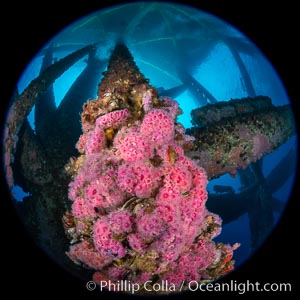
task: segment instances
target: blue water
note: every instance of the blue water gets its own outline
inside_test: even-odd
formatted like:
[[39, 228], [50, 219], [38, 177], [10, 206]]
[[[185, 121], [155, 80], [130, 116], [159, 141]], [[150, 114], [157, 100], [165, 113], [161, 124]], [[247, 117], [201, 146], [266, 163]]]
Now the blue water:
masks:
[[[172, 88], [182, 83], [177, 75], [176, 66], [183, 67], [198, 81], [219, 101], [224, 101], [248, 96], [239, 68], [229, 49], [223, 41], [225, 37], [231, 37], [240, 42], [233, 45], [239, 53], [251, 79], [256, 95], [265, 95], [270, 97], [274, 105], [282, 105], [290, 103], [287, 94], [278, 75], [271, 64], [257, 48], [244, 36], [238, 31], [220, 20], [199, 11], [192, 10], [186, 7], [169, 4], [152, 4], [148, 6], [144, 4], [133, 4], [129, 7], [115, 7], [107, 11], [97, 13], [79, 21], [60, 33], [49, 42], [58, 45], [54, 55], [57, 60], [74, 51], [58, 51], [60, 45], [71, 49], [75, 44], [78, 48], [91, 43], [100, 42], [97, 55], [102, 59], [108, 59], [116, 41], [122, 37], [132, 54], [141, 72], [149, 79], [151, 84], [156, 87]], [[248, 217], [245, 213], [238, 219], [225, 225], [218, 240], [231, 243], [240, 242], [241, 246], [235, 253], [235, 258], [238, 266], [249, 258], [251, 252], [249, 223]], [[56, 80], [53, 87], [57, 107], [72, 84], [85, 67], [85, 58], [78, 62]], [[191, 110], [202, 106], [192, 92], [187, 90], [175, 97], [184, 113], [177, 120], [187, 128], [191, 127]], [[266, 177], [291, 148], [298, 142], [295, 136], [274, 152], [264, 157], [263, 172]], [[43, 55], [39, 52], [25, 70], [18, 83], [18, 89], [20, 94], [32, 80], [38, 76], [41, 67]], [[231, 185], [237, 193], [240, 186], [238, 178], [232, 178], [228, 174], [209, 182], [208, 191], [212, 192], [214, 184]], [[285, 185], [273, 195], [283, 203], [287, 203], [294, 181], [292, 177], [287, 180]], [[21, 187], [14, 187], [14, 193], [17, 200], [21, 201], [26, 194]], [[31, 125], [34, 130], [34, 107], [28, 118]], [[110, 20], [118, 15], [120, 22], [111, 26]], [[275, 214], [275, 224], [280, 218], [281, 214]], [[99, 32], [101, 32], [101, 40], [99, 41]]]

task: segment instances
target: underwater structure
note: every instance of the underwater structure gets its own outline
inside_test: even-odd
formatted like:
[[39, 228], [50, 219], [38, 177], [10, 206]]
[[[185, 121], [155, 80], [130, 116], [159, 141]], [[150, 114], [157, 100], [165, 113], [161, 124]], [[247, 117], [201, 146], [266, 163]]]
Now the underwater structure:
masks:
[[[208, 104], [191, 112], [194, 126], [186, 131], [176, 118], [181, 112], [177, 102], [166, 96], [160, 97], [159, 93], [139, 71], [127, 47], [123, 44], [118, 44], [111, 55], [108, 66], [98, 87], [98, 98], [84, 103], [81, 118], [82, 133], [75, 145], [80, 155], [70, 157], [69, 143], [56, 143], [62, 130], [58, 130], [63, 123], [56, 122], [57, 130], [43, 130], [43, 124], [36, 119], [38, 131], [34, 132], [24, 117], [38, 98], [67, 67], [85, 54], [92, 58], [95, 44], [77, 51], [46, 68], [15, 101], [12, 108], [13, 116], [7, 120], [5, 144], [6, 149], [5, 162], [8, 175], [14, 168], [13, 180], [31, 194], [18, 205], [35, 238], [48, 249], [50, 256], [59, 258], [61, 264], [73, 268], [75, 264], [92, 271], [94, 282], [127, 279], [139, 284], [148, 280], [154, 283], [165, 280], [175, 283], [172, 291], [178, 291], [182, 282], [193, 280], [206, 282], [216, 279], [232, 270], [234, 265], [233, 252], [239, 245], [218, 244], [212, 240], [220, 233], [223, 219], [228, 220], [236, 218], [246, 211], [251, 214], [250, 204], [245, 201], [251, 189], [259, 191], [256, 200], [265, 207], [264, 213], [270, 214], [270, 203], [274, 200], [266, 188], [268, 180], [259, 178], [253, 182], [249, 177], [259, 174], [259, 165], [252, 164], [278, 147], [295, 133], [291, 109], [288, 105], [277, 107], [272, 105], [270, 98], [262, 96]], [[206, 190], [207, 181], [225, 173], [245, 178], [245, 190], [237, 193], [223, 186], [215, 186], [216, 195], [209, 195]], [[252, 238], [254, 247], [265, 237], [272, 222], [272, 217], [263, 219], [268, 226], [259, 226], [253, 223]], [[68, 107], [69, 123], [73, 120], [79, 109], [63, 105], [51, 113], [54, 119]], [[41, 141], [47, 131], [47, 143], [53, 142], [54, 147], [46, 152]], [[219, 208], [227, 205], [236, 209], [228, 211]], [[252, 171], [245, 170], [250, 164]]]
[[254, 45], [238, 32], [207, 15], [174, 4], [144, 2], [121, 7], [114, 7], [98, 14], [92, 15], [68, 28], [40, 51], [20, 78], [6, 120], [4, 134], [4, 163], [7, 180], [15, 205], [34, 241], [56, 262], [70, 273], [87, 282], [93, 279], [96, 283], [131, 281], [141, 293], [147, 292], [143, 283], [148, 281], [147, 289], [153, 289], [153, 284], [172, 283], [169, 293], [188, 288], [187, 283], [191, 281], [205, 283], [221, 278], [235, 269], [260, 247], [271, 232], [284, 209], [295, 170], [296, 144], [293, 114], [284, 90], [272, 68]]
[[238, 245], [231, 246], [211, 241], [220, 231], [221, 221], [219, 217], [206, 209], [207, 192], [206, 188], [207, 180], [206, 171], [185, 155], [189, 149], [193, 138], [185, 134], [181, 125], [176, 123], [176, 118], [180, 111], [177, 103], [169, 97], [159, 98], [156, 91], [138, 70], [127, 48], [123, 45], [117, 45], [112, 53], [107, 70], [102, 81], [98, 87], [98, 98], [85, 103], [81, 117], [83, 132], [76, 146], [81, 155], [67, 167], [74, 178], [69, 187], [69, 197], [73, 202], [71, 212], [67, 212], [64, 218], [67, 222], [66, 231], [72, 242], [68, 255], [74, 262], [88, 266], [97, 271], [93, 277], [96, 283], [105, 280], [115, 282], [126, 279], [133, 283], [141, 283], [141, 288], [146, 281], [156, 283], [164, 281], [172, 282], [175, 291], [179, 291], [182, 281], [213, 280], [233, 269], [233, 251]]

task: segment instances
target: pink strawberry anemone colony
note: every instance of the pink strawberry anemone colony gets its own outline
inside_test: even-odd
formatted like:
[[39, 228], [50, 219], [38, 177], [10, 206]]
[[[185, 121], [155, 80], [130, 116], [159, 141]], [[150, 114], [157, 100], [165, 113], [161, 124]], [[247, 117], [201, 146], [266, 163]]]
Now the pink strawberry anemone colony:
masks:
[[81, 117], [83, 132], [78, 141], [76, 147], [81, 155], [71, 162], [72, 180], [69, 185], [69, 199], [73, 202], [63, 218], [72, 220], [73, 227], [65, 228], [71, 244], [67, 254], [71, 260], [85, 268], [94, 270], [93, 280], [99, 284], [104, 281], [117, 282], [124, 280], [140, 285], [140, 292], [144, 292], [143, 283], [153, 284], [167, 281], [177, 291], [190, 282], [203, 282], [212, 281], [233, 270], [233, 251], [239, 246], [213, 242], [214, 238], [220, 234], [222, 221], [219, 216], [208, 211], [205, 204], [208, 196], [206, 188], [208, 182], [205, 170], [186, 155], [193, 141], [192, 137], [185, 134], [184, 127], [175, 120], [181, 112], [176, 101], [166, 97], [158, 97], [157, 92], [139, 72], [125, 46], [117, 46], [111, 58], [108, 70], [98, 90], [98, 98], [85, 103]]

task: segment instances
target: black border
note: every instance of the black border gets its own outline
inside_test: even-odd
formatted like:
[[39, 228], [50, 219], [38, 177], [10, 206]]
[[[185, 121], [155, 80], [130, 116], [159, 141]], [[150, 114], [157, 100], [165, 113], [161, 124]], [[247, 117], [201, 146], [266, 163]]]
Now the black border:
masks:
[[[1, 76], [1, 112], [2, 122], [5, 115], [5, 109], [11, 96], [15, 83], [28, 63], [40, 48], [59, 31], [75, 20], [107, 5], [122, 3], [122, 1], [95, 1], [85, 0], [78, 3], [57, 1], [40, 1], [33, 4], [31, 0], [20, 3], [12, 1], [1, 8], [1, 49], [2, 56], [0, 72]], [[254, 0], [250, 1], [211, 0], [207, 1], [184, 1], [184, 4], [191, 4], [217, 16], [235, 26], [255, 43], [272, 63], [283, 81], [296, 112], [299, 93], [297, 82], [297, 43], [298, 36], [297, 27], [298, 23], [296, 1], [286, 1], [282, 2], [268, 1], [264, 7], [261, 1]], [[80, 296], [112, 297], [112, 295], [88, 292], [82, 283], [68, 274], [49, 259], [34, 243], [27, 235], [21, 223], [9, 198], [9, 194], [4, 185], [1, 189], [1, 251], [1, 279], [2, 292], [7, 292], [12, 295], [20, 293], [24, 296], [46, 295], [57, 296], [65, 295], [69, 297]], [[231, 275], [228, 279], [244, 281], [248, 279], [252, 281], [269, 282], [291, 282], [295, 294], [297, 287], [296, 275], [298, 271], [299, 251], [295, 243], [299, 235], [297, 231], [299, 227], [296, 216], [297, 183], [293, 195], [279, 224], [260, 251], [248, 262]], [[296, 122], [299, 116], [295, 112]]]

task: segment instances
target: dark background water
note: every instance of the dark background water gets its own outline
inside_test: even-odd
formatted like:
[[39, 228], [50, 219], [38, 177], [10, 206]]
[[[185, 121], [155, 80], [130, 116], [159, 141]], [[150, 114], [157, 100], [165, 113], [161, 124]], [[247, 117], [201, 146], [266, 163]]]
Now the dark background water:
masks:
[[[229, 22], [252, 40], [262, 51], [273, 64], [282, 79], [292, 103], [296, 108], [296, 102], [299, 98], [299, 92], [297, 88], [295, 74], [297, 66], [295, 41], [297, 37], [295, 9], [289, 5], [280, 5], [272, 4], [269, 8], [262, 7], [259, 1], [244, 2], [240, 4], [232, 3], [236, 1], [202, 1], [200, 8], [216, 15]], [[87, 1], [64, 8], [54, 2], [42, 3], [30, 7], [25, 5], [8, 7], [7, 15], [11, 16], [6, 24], [1, 24], [2, 40], [6, 42], [1, 46], [4, 51], [1, 75], [1, 98], [4, 108], [10, 98], [14, 86], [27, 64], [44, 44], [68, 24], [80, 17], [101, 7], [96, 5], [91, 1]], [[58, 295], [62, 289], [68, 295], [83, 295], [88, 294], [83, 284], [58, 267], [54, 262], [49, 260], [44, 253], [37, 248], [33, 241], [28, 238], [26, 232], [17, 216], [4, 188], [1, 188], [1, 227], [3, 231], [1, 247], [1, 253], [7, 265], [2, 271], [5, 278], [5, 289], [13, 293], [17, 290], [22, 290], [26, 295], [37, 294], [38, 286], [46, 293]], [[297, 237], [298, 224], [297, 219], [293, 213], [296, 209], [297, 192], [296, 188], [278, 225], [261, 250], [256, 253], [248, 262], [227, 278], [242, 281], [248, 280], [266, 282], [294, 282], [293, 288], [296, 289], [295, 278], [290, 271], [297, 266], [297, 247], [293, 244]], [[93, 292], [94, 296], [104, 296], [98, 292]], [[12, 25], [17, 25], [15, 30]]]

